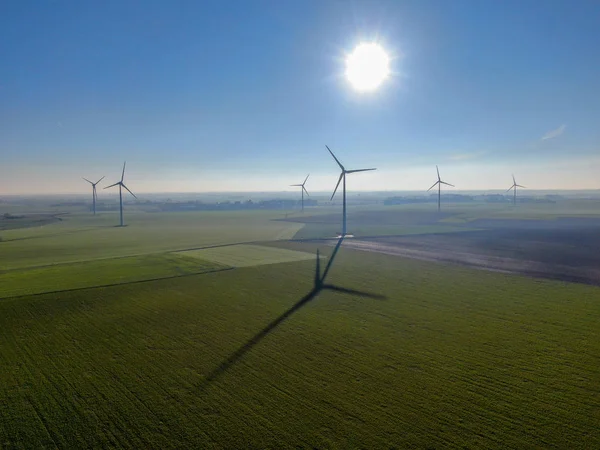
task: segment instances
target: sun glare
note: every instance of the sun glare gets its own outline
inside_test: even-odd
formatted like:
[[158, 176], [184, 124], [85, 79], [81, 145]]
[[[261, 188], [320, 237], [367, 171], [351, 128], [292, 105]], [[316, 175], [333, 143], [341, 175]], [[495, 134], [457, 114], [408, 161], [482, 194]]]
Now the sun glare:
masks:
[[379, 45], [375, 43], [360, 43], [346, 59], [346, 77], [355, 90], [364, 92], [376, 90], [389, 75], [389, 57], [383, 48]]

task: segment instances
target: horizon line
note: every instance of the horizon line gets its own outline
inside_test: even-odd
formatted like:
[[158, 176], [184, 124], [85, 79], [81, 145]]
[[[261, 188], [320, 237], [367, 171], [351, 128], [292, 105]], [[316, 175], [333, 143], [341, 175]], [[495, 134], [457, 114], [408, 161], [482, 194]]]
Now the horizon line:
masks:
[[[296, 193], [296, 190], [290, 190], [266, 191], [257, 190], [255, 191], [142, 191], [138, 194], [153, 195], [208, 195], [227, 194], [231, 195], [264, 194], [279, 194], [283, 193], [290, 194]], [[8, 193], [4, 194], [0, 193], [0, 197], [22, 196], [35, 196], [44, 197], [66, 195], [83, 196], [87, 196], [89, 193], [79, 192], [63, 192], [49, 193]], [[593, 192], [600, 191], [600, 188], [569, 188], [565, 189], [545, 188], [526, 188], [527, 192]], [[393, 193], [400, 192], [423, 193], [429, 192], [425, 189], [399, 189], [397, 190], [355, 190], [347, 195], [366, 193]], [[480, 193], [491, 192], [501, 192], [506, 193], [506, 188], [478, 189], [455, 189], [450, 191], [446, 190], [446, 194], [454, 192], [476, 192]], [[329, 196], [331, 191], [311, 191], [311, 195], [321, 194]]]

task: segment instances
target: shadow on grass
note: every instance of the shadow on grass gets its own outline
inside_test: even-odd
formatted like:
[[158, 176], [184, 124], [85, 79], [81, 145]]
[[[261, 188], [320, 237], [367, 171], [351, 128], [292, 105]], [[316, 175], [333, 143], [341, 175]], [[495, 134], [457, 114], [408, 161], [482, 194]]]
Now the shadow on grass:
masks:
[[241, 359], [255, 346], [264, 338], [293, 314], [318, 296], [321, 291], [326, 290], [330, 290], [347, 294], [360, 296], [373, 299], [383, 300], [387, 297], [380, 295], [341, 287], [331, 284], [326, 284], [325, 280], [344, 238], [339, 239], [322, 275], [321, 276], [319, 251], [317, 250], [316, 268], [315, 272], [314, 285], [311, 291], [304, 296], [290, 308], [270, 323], [239, 348], [210, 373], [206, 376], [200, 387], [205, 387], [210, 383], [216, 380]]
[[[185, 273], [180, 273], [176, 275], [170, 275], [159, 277], [147, 278], [138, 280], [126, 281], [94, 285], [71, 288], [58, 289], [38, 292], [33, 292], [13, 295], [13, 294], [6, 295], [0, 294], [0, 300], [9, 298], [14, 299], [40, 296], [90, 290], [102, 288], [118, 287], [128, 285], [141, 284], [158, 281], [191, 277], [234, 270], [236, 269], [233, 267], [225, 267], [221, 268], [209, 269], [201, 272]], [[0, 274], [4, 273], [0, 270]]]

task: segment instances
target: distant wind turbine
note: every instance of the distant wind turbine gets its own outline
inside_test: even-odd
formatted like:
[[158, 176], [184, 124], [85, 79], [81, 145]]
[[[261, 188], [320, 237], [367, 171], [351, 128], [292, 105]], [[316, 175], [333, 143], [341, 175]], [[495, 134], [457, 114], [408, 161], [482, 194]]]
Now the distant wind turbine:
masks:
[[455, 186], [446, 182], [442, 181], [440, 175], [438, 166], [436, 164], [436, 168], [438, 180], [427, 190], [429, 191], [435, 187], [437, 184], [438, 188], [438, 213], [441, 209], [441, 185], [443, 184], [448, 186], [455, 187]]
[[125, 161], [124, 163], [121, 180], [118, 182], [104, 188], [105, 189], [107, 189], [115, 186], [119, 186], [120, 211], [120, 227], [124, 226], [123, 217], [123, 205], [122, 192], [122, 188], [126, 189], [133, 197], [137, 199], [137, 198], [129, 188], [123, 183], [126, 163]]
[[524, 188], [526, 187], [518, 184], [517, 184], [515, 179], [514, 174], [512, 175], [513, 181], [513, 185], [505, 192], [509, 192], [512, 189], [514, 189], [513, 204], [515, 207], [516, 205], [517, 191], [517, 187]]
[[341, 236], [344, 237], [346, 236], [347, 228], [347, 216], [346, 212], [347, 208], [346, 203], [346, 175], [351, 173], [377, 170], [374, 168], [362, 169], [346, 170], [327, 145], [326, 146], [327, 149], [341, 169], [341, 173], [337, 183], [334, 191], [331, 197], [332, 201], [341, 181], [343, 180], [343, 228]]
[[301, 187], [302, 199], [302, 212], [304, 212], [304, 194], [305, 192], [308, 197], [309, 195], [309, 194], [307, 190], [305, 189], [305, 185], [310, 175], [309, 173], [306, 178], [302, 184], [297, 184], [291, 185], [289, 186], [296, 187]]
[[104, 176], [96, 182], [94, 183], [91, 181], [85, 178], [82, 178], [86, 181], [92, 185], [93, 195], [93, 213], [95, 216], [96, 212], [96, 200], [97, 198], [96, 185], [105, 178]]

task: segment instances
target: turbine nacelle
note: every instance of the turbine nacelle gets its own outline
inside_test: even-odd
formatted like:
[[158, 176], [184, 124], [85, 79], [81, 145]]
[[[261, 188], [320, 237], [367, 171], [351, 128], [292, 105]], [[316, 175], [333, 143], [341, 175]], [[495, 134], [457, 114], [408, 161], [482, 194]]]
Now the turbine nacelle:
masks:
[[137, 199], [137, 197], [124, 183], [124, 175], [126, 163], [126, 161], [123, 166], [121, 180], [111, 185], [105, 187], [104, 189], [108, 189], [119, 185], [119, 195], [120, 217], [120, 226], [124, 226], [123, 219], [123, 209], [122, 192], [122, 188], [128, 191], [133, 197]]
[[438, 186], [438, 212], [441, 211], [441, 185], [446, 185], [451, 187], [455, 187], [455, 186], [442, 180], [440, 175], [438, 166], [436, 164], [437, 180], [427, 191], [429, 191], [435, 187]]
[[84, 177], [81, 178], [83, 179], [89, 183], [94, 187], [101, 181], [106, 177], [104, 176], [101, 178], [96, 182], [95, 183], [91, 181]]
[[310, 196], [308, 192], [305, 187], [305, 185], [310, 175], [311, 174], [308, 174], [303, 183], [290, 185], [292, 187], [301, 187], [302, 191], [306, 193], [307, 196]]
[[451, 187], [455, 187], [455, 186], [451, 184], [441, 180], [441, 179], [438, 166], [436, 164], [436, 169], [438, 180], [426, 191], [429, 191], [439, 184], [441, 184], [446, 185]]
[[522, 188], [526, 188], [527, 187], [517, 184], [515, 179], [514, 174], [512, 175], [513, 181], [513, 185], [505, 192], [508, 192], [513, 189], [516, 189], [518, 187]]
[[127, 190], [133, 197], [137, 199], [137, 197], [125, 184], [121, 182], [117, 182], [104, 188], [105, 189], [111, 188], [112, 187], [119, 186]]
[[121, 180], [111, 185], [105, 187], [104, 189], [107, 189], [112, 187], [119, 186], [127, 190], [133, 197], [137, 199], [137, 197], [124, 183], [124, 176], [126, 164], [126, 162], [124, 162]]
[[96, 182], [95, 183], [91, 181], [84, 177], [81, 178], [85, 180], [85, 181], [92, 185], [93, 195], [93, 209], [94, 215], [96, 212], [96, 207], [95, 205], [97, 197], [97, 193], [96, 186], [106, 177], [104, 176], [101, 178]]
[[352, 173], [377, 170], [375, 168], [361, 169], [346, 170], [345, 168], [333, 153], [330, 148], [326, 145], [327, 149], [338, 165], [341, 170], [340, 176], [330, 200], [332, 201], [343, 178], [344, 181], [343, 190], [343, 227], [341, 235], [342, 237], [346, 236], [346, 222], [347, 224], [346, 215], [346, 211], [347, 207], [346, 202], [346, 175]]
[[334, 200], [333, 199], [342, 180], [348, 174], [367, 171], [373, 171], [377, 169], [375, 168], [360, 169], [346, 170], [345, 168], [337, 158], [328, 146], [326, 145], [327, 149], [338, 165], [341, 170], [340, 176], [330, 200]]
[[290, 185], [290, 186], [295, 187], [300, 187], [301, 189], [301, 204], [302, 212], [304, 212], [304, 194], [305, 192], [307, 196], [310, 196], [308, 192], [305, 187], [305, 185], [310, 175], [311, 174], [308, 174], [303, 183], [299, 184]]

